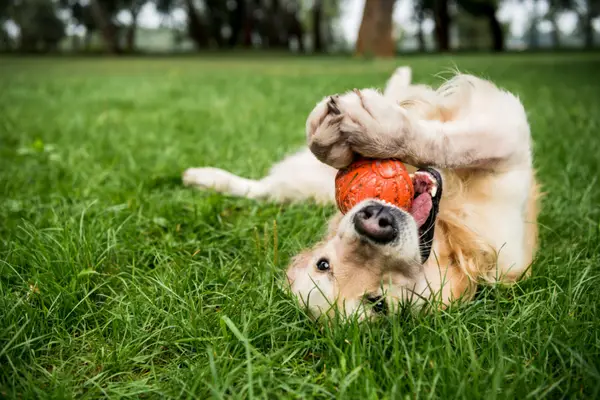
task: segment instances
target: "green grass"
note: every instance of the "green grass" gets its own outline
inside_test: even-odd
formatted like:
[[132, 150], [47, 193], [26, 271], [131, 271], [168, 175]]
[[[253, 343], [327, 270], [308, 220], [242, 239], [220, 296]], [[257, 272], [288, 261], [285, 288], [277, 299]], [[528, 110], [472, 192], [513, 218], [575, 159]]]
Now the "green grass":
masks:
[[[433, 57], [369, 63], [350, 59], [237, 58], [181, 59], [0, 59], [0, 398], [184, 397], [357, 398], [599, 398], [600, 382], [600, 55]], [[454, 67], [486, 77], [519, 94], [528, 111], [535, 142], [536, 167], [546, 192], [541, 219], [541, 250], [531, 278], [512, 288], [484, 287], [471, 304], [428, 315], [398, 314], [371, 324], [323, 328], [312, 321], [279, 286], [289, 257], [318, 238], [332, 207], [265, 204], [182, 188], [180, 173], [189, 166], [213, 165], [252, 177], [261, 177], [273, 162], [302, 145], [305, 118], [321, 96], [358, 87], [382, 86], [396, 64], [405, 62], [413, 66], [416, 80], [437, 83], [436, 73]]]

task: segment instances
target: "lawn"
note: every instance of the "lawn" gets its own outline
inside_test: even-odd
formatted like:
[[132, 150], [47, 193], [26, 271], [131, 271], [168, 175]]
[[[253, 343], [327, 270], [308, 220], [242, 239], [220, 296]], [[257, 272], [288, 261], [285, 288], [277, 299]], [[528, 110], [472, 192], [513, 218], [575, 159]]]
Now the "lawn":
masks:
[[[95, 398], [99, 397], [330, 398], [598, 398], [600, 394], [600, 165], [600, 54], [538, 55], [415, 57], [390, 61], [362, 61], [342, 58], [70, 59], [0, 58], [0, 398]], [[304, 144], [304, 122], [310, 110], [322, 96], [358, 87], [382, 86], [396, 64], [411, 64], [416, 80], [436, 84], [454, 67], [487, 77], [519, 95], [528, 111], [535, 144], [535, 163], [546, 194], [541, 217], [541, 249], [531, 278], [512, 288], [485, 287], [470, 304], [427, 315], [403, 313], [370, 324], [323, 327], [314, 323], [279, 286], [290, 255], [317, 240], [333, 207], [267, 204], [191, 190], [180, 185], [181, 172], [187, 167], [213, 165], [258, 179], [273, 162]]]

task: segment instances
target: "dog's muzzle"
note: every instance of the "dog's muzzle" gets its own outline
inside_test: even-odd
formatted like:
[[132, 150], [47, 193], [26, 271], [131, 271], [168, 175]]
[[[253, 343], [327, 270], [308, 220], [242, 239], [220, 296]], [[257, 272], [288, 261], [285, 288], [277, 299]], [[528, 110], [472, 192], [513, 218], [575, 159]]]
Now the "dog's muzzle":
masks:
[[[442, 176], [438, 171], [432, 168], [425, 168], [417, 170], [413, 177], [413, 183], [415, 190], [413, 201], [409, 213], [417, 224], [419, 239], [419, 246], [422, 262], [426, 262], [430, 255], [435, 231], [435, 227], [442, 191]], [[371, 241], [378, 244], [388, 244], [394, 242], [398, 237], [403, 225], [408, 217], [407, 213], [394, 206], [388, 205], [374, 201], [367, 204], [354, 215], [352, 222], [358, 234]]]
[[355, 215], [353, 221], [356, 231], [363, 236], [377, 243], [386, 244], [394, 241], [398, 236], [398, 228], [403, 218], [406, 218], [405, 214], [392, 207], [383, 204], [375, 203], [364, 207]]

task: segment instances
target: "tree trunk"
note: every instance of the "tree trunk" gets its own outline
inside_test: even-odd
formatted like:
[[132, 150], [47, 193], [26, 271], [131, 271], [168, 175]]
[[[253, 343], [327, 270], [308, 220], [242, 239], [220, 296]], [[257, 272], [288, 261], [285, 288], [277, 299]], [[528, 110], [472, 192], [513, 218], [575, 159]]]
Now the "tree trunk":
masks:
[[2, 28], [0, 28], [0, 48], [4, 49], [5, 50], [11, 50], [11, 42], [10, 37], [6, 31]]
[[529, 36], [528, 41], [529, 48], [534, 49], [539, 48], [539, 42], [538, 37], [539, 39], [538, 26], [539, 21], [538, 14], [538, 0], [533, 0], [533, 10], [532, 15], [530, 21], [530, 29], [528, 35]]
[[396, 54], [396, 44], [393, 35], [393, 20], [392, 18], [395, 0], [380, 0], [379, 5], [379, 17], [377, 25], [377, 35], [375, 39], [376, 47], [376, 54], [381, 57], [394, 57]]
[[127, 51], [131, 53], [135, 51], [135, 41], [136, 37], [137, 23], [138, 11], [130, 10], [130, 12], [132, 19], [131, 23], [127, 29], [126, 40]]
[[86, 30], [84, 38], [84, 49], [87, 51], [89, 51], [91, 47], [91, 42], [92, 34], [91, 30], [90, 30], [86, 28]]
[[497, 51], [504, 51], [504, 32], [501, 25], [496, 16], [497, 9], [494, 3], [486, 3], [476, 0], [459, 0], [459, 5], [468, 13], [475, 17], [485, 17], [488, 21], [490, 31], [490, 35], [492, 39], [492, 50]]
[[360, 24], [356, 42], [356, 47], [355, 52], [359, 55], [364, 55], [371, 50], [370, 38], [372, 35], [371, 31], [375, 28], [373, 28], [374, 23], [373, 20], [375, 11], [373, 7], [373, 1], [365, 0], [362, 19]]
[[418, 24], [417, 36], [419, 47], [419, 51], [421, 52], [425, 52], [426, 50], [425, 36], [424, 33], [423, 28], [424, 14], [422, 10], [417, 13], [417, 26]]
[[92, 16], [96, 25], [100, 31], [106, 46], [107, 51], [114, 54], [119, 52], [118, 38], [117, 35], [116, 28], [100, 4], [100, 0], [92, 0], [90, 4]]
[[322, 35], [323, 48], [324, 48], [326, 52], [329, 48], [330, 44], [334, 43], [335, 38], [333, 25], [332, 22], [331, 18], [329, 18], [325, 17], [324, 22], [325, 27], [325, 31]]
[[395, 44], [393, 39], [392, 20], [393, 9], [395, 0], [365, 0], [365, 6], [356, 44], [356, 53], [359, 55], [371, 55], [379, 57], [393, 57], [395, 54]]
[[492, 37], [492, 50], [497, 51], [495, 52], [500, 52], [504, 51], [504, 33], [501, 25], [496, 16], [496, 9], [492, 7], [492, 10], [487, 14], [488, 22], [489, 20], [490, 33]]
[[246, 1], [242, 0], [236, 0], [235, 2], [236, 6], [235, 10], [232, 11], [230, 17], [231, 35], [228, 40], [228, 45], [232, 48], [236, 46], [240, 41], [242, 32], [245, 24], [246, 14]]
[[270, 9], [267, 13], [268, 18], [267, 25], [267, 39], [269, 48], [281, 48], [287, 44], [287, 38], [282, 38], [284, 32], [282, 32], [282, 19], [283, 21], [279, 0], [272, 0]]
[[322, 0], [314, 0], [314, 3], [312, 11], [313, 33], [313, 51], [318, 52], [323, 52], [323, 44], [321, 27], [322, 19]]
[[[254, 11], [255, 9], [254, 2], [251, 0], [248, 2], [246, 10], [244, 16], [243, 27], [243, 31], [242, 46], [246, 48], [252, 47], [252, 35], [254, 28]], [[242, 1], [243, 3], [247, 2]]]
[[195, 8], [192, 0], [185, 0], [186, 5], [188, 14], [188, 34], [190, 38], [198, 49], [207, 48], [209, 44], [208, 36], [206, 27], [197, 12]]
[[77, 34], [73, 34], [71, 37], [71, 43], [72, 51], [76, 53], [80, 51], [80, 38]]
[[584, 37], [584, 45], [586, 49], [591, 49], [594, 45], [594, 32], [592, 22], [593, 17], [591, 7], [591, 1], [589, 0], [587, 2], [587, 12], [583, 16], [583, 21], [582, 21]]
[[207, 37], [209, 44], [215, 44], [219, 48], [224, 48], [228, 46], [229, 42], [223, 35], [223, 27], [229, 24], [229, 11], [223, 8], [224, 1], [220, 0], [203, 0], [205, 10], [203, 22], [206, 27], [204, 31], [208, 32]]
[[552, 25], [552, 35], [553, 47], [556, 49], [561, 47], [560, 31], [558, 26], [557, 19], [557, 14], [555, 10], [551, 10], [550, 19], [550, 21]]
[[302, 24], [299, 20], [297, 14], [293, 11], [289, 16], [288, 39], [288, 49], [289, 47], [289, 40], [295, 37], [298, 43], [298, 51], [302, 53], [305, 51], [304, 46], [303, 40], [304, 36], [304, 32]]
[[28, 34], [22, 32], [20, 36], [19, 49], [22, 52], [27, 53], [36, 51], [37, 43], [36, 44], [36, 39], [34, 38]]
[[133, 23], [127, 28], [126, 39], [126, 44], [127, 52], [131, 52], [130, 53], [135, 51], [135, 36], [137, 27]]
[[434, 0], [434, 10], [435, 30], [435, 34], [438, 50], [439, 51], [444, 52], [450, 50], [449, 41], [450, 19], [448, 3], [448, 0]]

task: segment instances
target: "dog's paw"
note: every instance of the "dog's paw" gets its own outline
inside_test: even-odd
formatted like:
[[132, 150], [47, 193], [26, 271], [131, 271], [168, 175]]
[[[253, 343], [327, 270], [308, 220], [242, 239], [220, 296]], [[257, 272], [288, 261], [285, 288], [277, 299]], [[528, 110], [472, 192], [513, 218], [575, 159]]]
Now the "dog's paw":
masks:
[[375, 90], [366, 89], [361, 91], [357, 90], [342, 95], [332, 96], [320, 102], [310, 115], [307, 124], [307, 138], [310, 149], [319, 160], [336, 168], [342, 168], [348, 165], [353, 159], [355, 154], [375, 158], [387, 158], [397, 156], [397, 152], [401, 145], [407, 125], [405, 113], [400, 106], [391, 101]]
[[190, 168], [185, 171], [182, 179], [185, 186], [194, 186], [204, 190], [214, 190], [220, 192], [227, 191], [228, 189], [230, 178], [230, 174], [225, 171], [215, 168], [205, 167], [207, 168]]
[[322, 162], [335, 168], [340, 169], [350, 164], [354, 158], [354, 154], [344, 134], [339, 127], [343, 117], [335, 104], [335, 99], [340, 96], [333, 96], [324, 99], [315, 107], [308, 117], [306, 125], [306, 132], [308, 145], [313, 154]]

